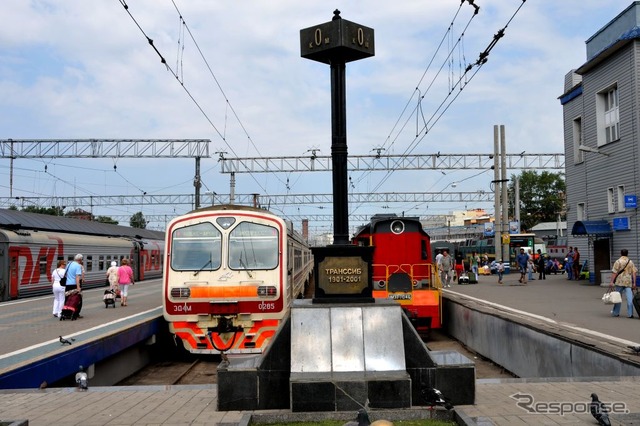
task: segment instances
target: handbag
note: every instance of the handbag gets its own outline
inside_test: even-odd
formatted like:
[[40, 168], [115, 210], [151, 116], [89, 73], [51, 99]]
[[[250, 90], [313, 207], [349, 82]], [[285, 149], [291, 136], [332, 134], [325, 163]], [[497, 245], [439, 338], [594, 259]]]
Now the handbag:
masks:
[[66, 286], [67, 276], [67, 271], [65, 268], [65, 274], [60, 280], [60, 285], [62, 286]]
[[621, 300], [622, 301], [620, 292], [614, 291], [607, 291], [602, 297], [602, 301], [606, 304], [612, 304], [621, 303]]

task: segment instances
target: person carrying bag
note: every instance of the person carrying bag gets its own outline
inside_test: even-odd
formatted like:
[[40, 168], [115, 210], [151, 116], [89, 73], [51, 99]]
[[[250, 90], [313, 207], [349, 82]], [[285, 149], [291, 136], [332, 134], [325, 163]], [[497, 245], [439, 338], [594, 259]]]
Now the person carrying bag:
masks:
[[[628, 257], [628, 249], [621, 249], [621, 256], [614, 264], [612, 270], [613, 274], [609, 286], [609, 291], [613, 290], [615, 284], [615, 291], [621, 294], [624, 293], [627, 303], [627, 318], [633, 318], [633, 291], [636, 287], [636, 281], [637, 269], [632, 261]], [[610, 315], [614, 317], [619, 317], [621, 306], [621, 296], [619, 301], [613, 303], [613, 307]]]

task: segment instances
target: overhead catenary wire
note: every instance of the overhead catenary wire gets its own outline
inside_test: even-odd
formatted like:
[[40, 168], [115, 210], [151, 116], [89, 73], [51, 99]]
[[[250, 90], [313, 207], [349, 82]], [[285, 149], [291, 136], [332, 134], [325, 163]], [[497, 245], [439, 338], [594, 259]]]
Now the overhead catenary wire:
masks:
[[[440, 119], [469, 83], [481, 68], [487, 61], [490, 53], [497, 43], [505, 34], [507, 28], [520, 11], [526, 0], [522, 0], [521, 3], [512, 14], [505, 25], [495, 34], [487, 47], [479, 55], [477, 60], [473, 63], [467, 65], [455, 84], [451, 86], [444, 100], [440, 103], [427, 122], [424, 128], [424, 133], [420, 136], [414, 137], [406, 149], [401, 155], [406, 156], [410, 155]], [[433, 61], [433, 57], [429, 65], [423, 74], [417, 86], [389, 135], [385, 141], [385, 145], [392, 139], [392, 141], [387, 149], [393, 145], [406, 125], [410, 117], [405, 122], [398, 133], [395, 138], [391, 139], [391, 136], [407, 109], [416, 92], [423, 98], [433, 85], [437, 76], [445, 65], [454, 50], [450, 50], [438, 72], [431, 81], [424, 95], [421, 93], [419, 88]], [[465, 33], [474, 17], [476, 16], [480, 9], [472, 0], [468, 3], [474, 7], [474, 13], [467, 23], [458, 40], [450, 49], [454, 49], [461, 43]], [[371, 191], [373, 192], [379, 189], [389, 178], [396, 170], [392, 169], [387, 172], [376, 186]], [[460, 7], [454, 17], [446, 33], [436, 51], [440, 49], [455, 20], [460, 10]], [[420, 100], [414, 108], [412, 114], [423, 110]], [[475, 68], [475, 72], [469, 77], [469, 72]], [[355, 212], [361, 206], [359, 205], [352, 211]], [[453, 96], [454, 90], [457, 86], [459, 88]], [[461, 1], [461, 6], [465, 2]], [[446, 101], [451, 97], [450, 101]]]
[[[140, 24], [133, 15], [125, 0], [118, 0], [138, 28], [159, 57], [162, 63], [178, 82], [187, 95], [227, 147], [234, 155], [238, 156], [233, 146], [230, 144], [225, 135], [213, 122], [202, 106], [184, 83], [184, 78], [181, 78], [169, 65], [160, 51], [155, 45], [152, 39], [146, 33]], [[247, 138], [258, 154], [261, 155], [257, 147], [250, 136], [245, 126], [242, 122], [225, 93], [220, 83], [215, 75], [202, 51], [185, 20], [183, 15], [178, 8], [175, 2], [171, 0], [179, 16], [181, 24], [186, 30], [194, 44], [206, 67], [224, 98], [226, 106], [231, 110], [233, 114]], [[269, 193], [253, 174], [249, 174], [258, 186], [265, 194]], [[276, 178], [284, 185], [284, 183], [276, 174]], [[184, 39], [181, 46], [184, 50]]]

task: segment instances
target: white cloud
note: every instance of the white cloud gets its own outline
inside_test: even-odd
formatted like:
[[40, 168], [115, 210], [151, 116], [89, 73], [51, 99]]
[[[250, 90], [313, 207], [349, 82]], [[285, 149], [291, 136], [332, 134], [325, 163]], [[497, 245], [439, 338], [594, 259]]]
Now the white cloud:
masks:
[[[299, 156], [316, 147], [321, 155], [331, 154], [330, 67], [300, 57], [299, 30], [331, 19], [334, 7], [342, 10], [342, 17], [375, 29], [376, 56], [347, 65], [347, 115], [349, 154], [366, 155], [385, 144], [387, 153], [404, 153], [415, 139], [416, 126], [433, 116], [437, 122], [412, 153], [489, 153], [492, 149], [494, 124], [506, 124], [508, 152], [548, 153], [562, 151], [562, 110], [557, 97], [562, 93], [565, 73], [585, 62], [585, 40], [631, 3], [627, 1], [574, 0], [527, 2], [500, 0], [475, 1], [480, 7], [458, 49], [426, 91], [473, 11], [467, 2], [408, 0], [392, 3], [380, 1], [340, 1], [329, 8], [321, 2], [275, 1], [213, 2], [201, 0], [176, 3], [199, 46], [181, 29], [178, 15], [171, 1], [148, 0], [127, 2], [132, 15], [206, 114], [206, 118], [148, 44], [143, 34], [118, 1], [90, 2], [78, 0], [29, 2], [10, 0], [3, 2], [5, 17], [0, 33], [0, 124], [2, 139], [147, 138], [210, 138], [212, 158], [202, 160], [203, 178], [209, 188], [221, 194], [229, 192], [229, 175], [222, 175], [214, 151], [228, 151], [227, 156]], [[192, 193], [193, 160], [119, 160], [117, 164], [132, 185], [112, 171], [112, 160], [79, 159], [71, 161], [49, 160], [15, 160], [27, 170], [14, 175], [14, 194], [105, 195], [136, 193], [140, 189], [162, 193]], [[237, 176], [236, 193], [322, 193], [331, 191], [331, 174], [313, 174]], [[455, 172], [424, 171], [395, 173], [378, 191], [439, 191], [477, 171]], [[522, 7], [490, 54], [488, 61], [441, 116], [434, 112], [465, 65], [475, 61], [521, 3]], [[442, 39], [444, 43], [421, 84], [422, 115], [401, 115]], [[357, 193], [374, 189], [385, 175], [353, 173]], [[459, 190], [485, 190], [493, 177], [489, 174], [466, 182]], [[58, 165], [65, 182], [42, 171], [43, 164]], [[8, 162], [0, 166], [3, 182], [0, 191], [8, 197]], [[416, 214], [452, 210], [458, 206], [432, 205]], [[445, 34], [459, 6], [460, 12], [449, 37]], [[136, 205], [100, 212], [136, 211]], [[284, 213], [297, 214], [298, 206], [283, 206]], [[156, 206], [154, 212], [173, 212], [174, 207]], [[413, 111], [418, 104], [415, 95], [406, 111]], [[366, 206], [366, 212], [379, 211], [379, 206]], [[200, 56], [198, 46], [209, 64], [210, 72]], [[63, 166], [80, 164], [88, 170]], [[317, 205], [304, 209], [317, 214]], [[176, 206], [182, 213], [189, 206]]]

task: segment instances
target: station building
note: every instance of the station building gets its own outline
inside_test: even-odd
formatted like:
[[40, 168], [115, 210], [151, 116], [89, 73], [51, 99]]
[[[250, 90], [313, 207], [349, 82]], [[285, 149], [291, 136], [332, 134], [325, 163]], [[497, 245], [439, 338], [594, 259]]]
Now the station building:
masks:
[[586, 62], [565, 75], [564, 92], [559, 98], [563, 108], [565, 163], [567, 194], [567, 222], [568, 244], [579, 248], [582, 261], [589, 259], [590, 282], [598, 284], [619, 256], [621, 248], [628, 249], [630, 258], [640, 264], [639, 219], [637, 209], [637, 198], [640, 182], [640, 1], [635, 1], [586, 41]]

